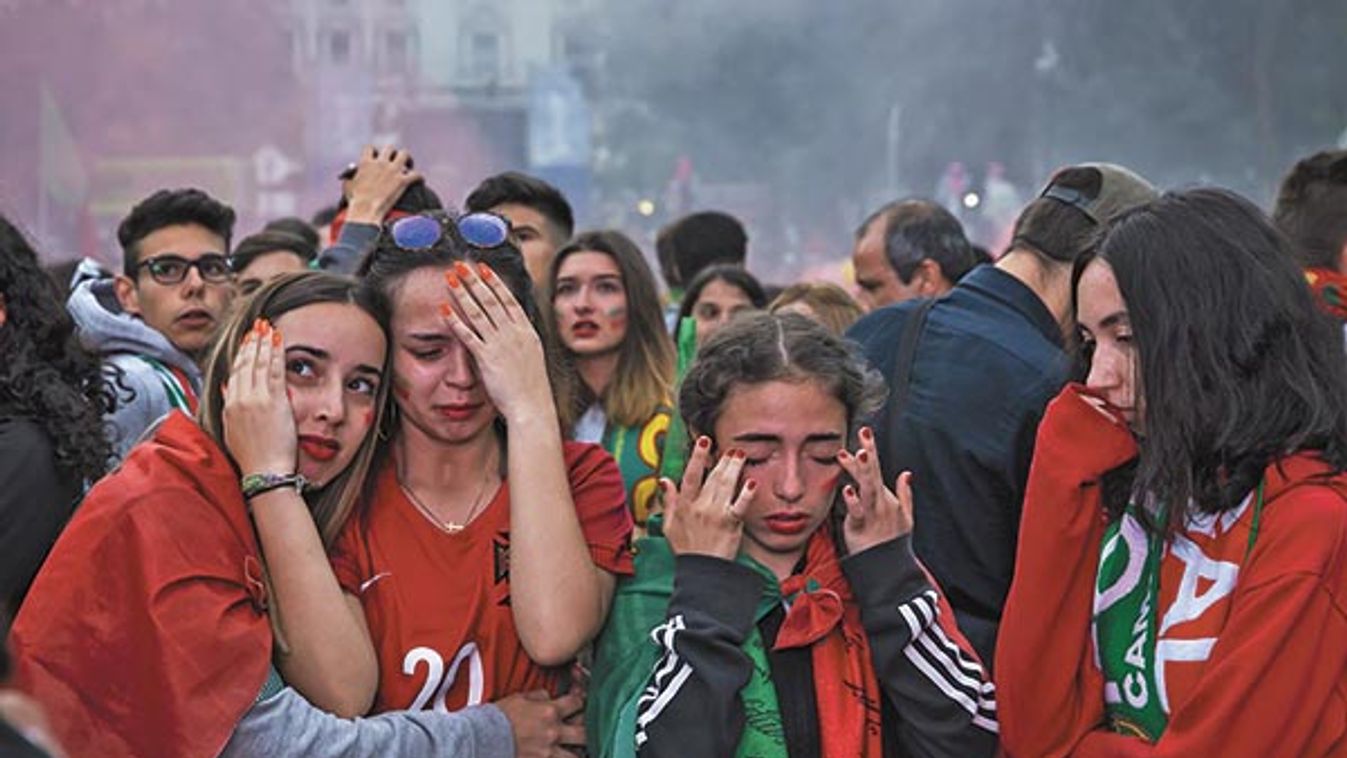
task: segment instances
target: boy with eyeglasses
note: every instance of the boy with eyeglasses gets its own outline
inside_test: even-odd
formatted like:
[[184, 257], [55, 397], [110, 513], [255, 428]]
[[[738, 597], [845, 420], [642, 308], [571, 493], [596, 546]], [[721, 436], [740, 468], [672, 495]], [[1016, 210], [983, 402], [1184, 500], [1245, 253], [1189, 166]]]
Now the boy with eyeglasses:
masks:
[[236, 290], [227, 254], [235, 216], [231, 208], [198, 189], [160, 190], [137, 204], [117, 229], [124, 255], [122, 273], [111, 280], [87, 282], [76, 288], [67, 305], [80, 327], [81, 339], [87, 348], [98, 352], [114, 379], [115, 404], [108, 418], [115, 455], [121, 459], [153, 423], [174, 407], [194, 414], [202, 376], [198, 364], [229, 307]]

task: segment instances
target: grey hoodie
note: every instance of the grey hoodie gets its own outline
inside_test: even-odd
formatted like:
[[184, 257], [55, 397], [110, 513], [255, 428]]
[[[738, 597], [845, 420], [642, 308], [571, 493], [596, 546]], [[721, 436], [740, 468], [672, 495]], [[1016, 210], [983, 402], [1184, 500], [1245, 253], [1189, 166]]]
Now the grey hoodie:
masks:
[[66, 305], [79, 328], [80, 338], [85, 348], [100, 355], [105, 366], [115, 366], [120, 373], [115, 379], [116, 405], [106, 418], [109, 426], [108, 432], [117, 460], [122, 459], [151, 425], [176, 406], [154, 362], [180, 370], [189, 380], [193, 393], [200, 393], [202, 381], [201, 371], [190, 357], [173, 346], [166, 337], [136, 317], [122, 311], [113, 291], [113, 279], [82, 281], [73, 291]]

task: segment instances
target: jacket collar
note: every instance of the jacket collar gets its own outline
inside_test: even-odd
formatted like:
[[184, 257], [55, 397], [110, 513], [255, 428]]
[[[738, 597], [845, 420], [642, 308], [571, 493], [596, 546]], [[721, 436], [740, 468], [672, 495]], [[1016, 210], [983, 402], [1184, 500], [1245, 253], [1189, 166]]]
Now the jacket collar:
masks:
[[1022, 315], [1055, 346], [1064, 347], [1064, 338], [1060, 327], [1040, 297], [1020, 280], [992, 265], [980, 265], [964, 276], [955, 287], [974, 291], [999, 302]]

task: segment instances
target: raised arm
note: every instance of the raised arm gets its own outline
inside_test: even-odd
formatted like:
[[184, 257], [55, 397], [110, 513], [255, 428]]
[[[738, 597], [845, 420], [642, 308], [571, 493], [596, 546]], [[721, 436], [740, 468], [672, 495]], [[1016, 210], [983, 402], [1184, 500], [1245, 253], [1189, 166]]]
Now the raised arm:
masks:
[[694, 449], [677, 490], [667, 479], [661, 481], [665, 498], [665, 533], [675, 557], [674, 591], [664, 623], [650, 632], [651, 641], [662, 651], [638, 702], [634, 738], [639, 756], [732, 755], [741, 739], [745, 723], [745, 708], [739, 691], [749, 682], [753, 663], [742, 647], [752, 631], [762, 579], [750, 568], [734, 563], [742, 537], [742, 514], [755, 489], [750, 483], [735, 491], [745, 457], [727, 451], [703, 483], [711, 440], [701, 437]]
[[473, 355], [487, 391], [505, 419], [509, 432], [507, 471], [510, 488], [511, 555], [510, 578], [511, 606], [521, 642], [533, 661], [549, 667], [570, 661], [601, 630], [615, 586], [615, 576], [594, 564], [580, 524], [563, 455], [563, 444], [539, 335], [504, 283], [485, 264], [474, 267], [461, 263], [448, 275], [449, 293], [462, 315], [447, 307], [444, 312], [455, 333]]
[[872, 430], [862, 427], [858, 452], [839, 452], [838, 460], [855, 482], [842, 490], [847, 512], [842, 528], [849, 554], [842, 567], [858, 603], [878, 681], [897, 714], [900, 749], [907, 755], [962, 757], [992, 756], [997, 744], [996, 691], [967, 641], [959, 631], [952, 610], [931, 578], [927, 576], [911, 550], [912, 514], [911, 473], [901, 473], [893, 490], [884, 485]]
[[[293, 487], [282, 487], [252, 497], [249, 505], [271, 581], [271, 612], [277, 614], [285, 648], [280, 648], [275, 661], [283, 677], [318, 707], [345, 718], [363, 715], [372, 704], [378, 679], [377, 661], [360, 604], [342, 591], [331, 568], [325, 548], [307, 504]], [[279, 334], [266, 325], [249, 333], [239, 350], [224, 396], [224, 426], [227, 446], [243, 474], [290, 474], [295, 472], [297, 435], [286, 388], [284, 351]]]
[[1135, 456], [1135, 441], [1119, 420], [1102, 412], [1095, 401], [1071, 385], [1050, 404], [1040, 427], [1023, 510], [1015, 574], [999, 630], [996, 677], [1002, 741], [1010, 756], [1067, 756], [1086, 734], [1101, 724], [1104, 716], [1103, 677], [1095, 663], [1090, 631], [1093, 594], [1105, 518], [1100, 498], [1100, 476]]

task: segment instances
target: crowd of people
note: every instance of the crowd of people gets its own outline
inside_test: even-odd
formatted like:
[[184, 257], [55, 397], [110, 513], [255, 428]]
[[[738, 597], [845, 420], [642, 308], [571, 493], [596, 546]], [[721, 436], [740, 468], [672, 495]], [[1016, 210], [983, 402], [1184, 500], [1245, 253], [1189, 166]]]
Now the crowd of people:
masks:
[[900, 198], [870, 213], [854, 235], [855, 292], [821, 281], [768, 287], [751, 273], [744, 225], [721, 211], [694, 212], [660, 230], [650, 264], [638, 241], [617, 230], [578, 230], [566, 196], [543, 180], [513, 171], [484, 179], [457, 211], [446, 207], [403, 149], [370, 147], [341, 176], [340, 202], [311, 220], [279, 219], [235, 242], [235, 212], [200, 189], [163, 189], [138, 202], [119, 225], [120, 271], [84, 264], [48, 271], [15, 220], [0, 218], [0, 610], [10, 622], [0, 679], [0, 754], [20, 756], [935, 756], [1347, 756], [1347, 150], [1315, 153], [1289, 170], [1271, 213], [1219, 187], [1163, 191], [1121, 165], [1089, 162], [1056, 170], [1016, 218], [1008, 247], [988, 261], [947, 208], [930, 199]]

